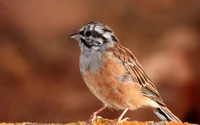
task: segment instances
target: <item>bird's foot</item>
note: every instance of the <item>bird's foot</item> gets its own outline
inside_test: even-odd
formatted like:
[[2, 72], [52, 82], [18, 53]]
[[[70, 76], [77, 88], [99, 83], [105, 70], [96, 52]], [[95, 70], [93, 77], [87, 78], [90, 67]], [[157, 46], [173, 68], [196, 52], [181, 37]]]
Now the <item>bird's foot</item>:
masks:
[[127, 121], [131, 120], [129, 119], [131, 118], [126, 117], [122, 119], [122, 121], [121, 119], [119, 123]]
[[108, 124], [111, 125], [118, 125], [123, 122], [130, 120], [131, 119], [127, 117], [125, 118], [124, 118], [120, 120], [118, 119], [113, 122], [111, 122], [107, 121]]
[[86, 121], [85, 121], [84, 125], [89, 125], [95, 120], [99, 118], [103, 118], [100, 116], [95, 115], [97, 114], [92, 114], [88, 120]]

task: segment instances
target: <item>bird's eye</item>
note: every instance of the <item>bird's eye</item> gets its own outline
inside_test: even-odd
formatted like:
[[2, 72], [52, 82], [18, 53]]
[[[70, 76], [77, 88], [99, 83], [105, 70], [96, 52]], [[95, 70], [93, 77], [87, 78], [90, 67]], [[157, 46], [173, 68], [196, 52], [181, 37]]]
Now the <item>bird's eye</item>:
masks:
[[90, 33], [92, 32], [88, 31], [84, 34], [88, 37], [92, 34]]
[[79, 34], [84, 35], [84, 32], [82, 31], [80, 31]]

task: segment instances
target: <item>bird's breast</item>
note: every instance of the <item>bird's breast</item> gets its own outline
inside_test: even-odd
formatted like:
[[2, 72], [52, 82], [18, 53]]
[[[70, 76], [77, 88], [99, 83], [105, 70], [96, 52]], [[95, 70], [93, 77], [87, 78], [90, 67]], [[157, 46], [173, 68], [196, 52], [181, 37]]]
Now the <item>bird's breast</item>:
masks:
[[132, 105], [135, 98], [131, 95], [136, 95], [141, 93], [133, 90], [139, 90], [139, 86], [136, 84], [134, 84], [131, 76], [124, 67], [121, 61], [113, 56], [111, 53], [108, 53], [104, 55], [101, 55], [100, 62], [96, 63], [96, 59], [90, 62], [88, 59], [89, 63], [89, 64], [85, 65], [84, 68], [82, 75], [85, 82], [88, 87], [95, 96], [105, 104], [113, 108], [118, 109], [123, 109], [131, 106]]
[[103, 60], [102, 53], [93, 51], [89, 51], [89, 52], [82, 53], [80, 56], [80, 70], [82, 75], [85, 75], [86, 73], [86, 71], [90, 71], [92, 73], [97, 73], [99, 70], [100, 69], [104, 66], [104, 62]]

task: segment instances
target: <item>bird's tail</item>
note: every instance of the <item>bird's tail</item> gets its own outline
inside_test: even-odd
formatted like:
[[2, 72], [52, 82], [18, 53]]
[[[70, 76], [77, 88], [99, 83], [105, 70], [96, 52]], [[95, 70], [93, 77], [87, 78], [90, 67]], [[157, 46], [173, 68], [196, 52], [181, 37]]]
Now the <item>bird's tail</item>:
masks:
[[160, 118], [160, 119], [164, 121], [168, 121], [181, 122], [181, 120], [172, 113], [167, 107], [163, 106], [160, 106], [157, 108], [158, 109], [153, 112]]

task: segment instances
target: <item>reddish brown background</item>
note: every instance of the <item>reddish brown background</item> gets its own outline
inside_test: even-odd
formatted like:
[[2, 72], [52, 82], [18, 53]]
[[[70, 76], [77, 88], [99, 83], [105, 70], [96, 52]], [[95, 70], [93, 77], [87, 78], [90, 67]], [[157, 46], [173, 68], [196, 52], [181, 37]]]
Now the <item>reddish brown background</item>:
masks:
[[[108, 1], [104, 0], [99, 1], [91, 0], [80, 1], [70, 0], [0, 0], [0, 101], [0, 122], [21, 122], [25, 121], [38, 122], [63, 122], [65, 123], [80, 120], [86, 120], [90, 115], [94, 111], [101, 107], [101, 102], [95, 98], [85, 85], [81, 78], [79, 71], [79, 57], [80, 51], [76, 41], [69, 39], [69, 35], [75, 32], [84, 24], [93, 21], [99, 21], [109, 26], [113, 29], [123, 45], [129, 47], [138, 58], [149, 76], [153, 80], [166, 103], [173, 112], [184, 121], [200, 123], [200, 23], [200, 4], [199, 0], [156, 0], [152, 1], [146, 0], [137, 0], [133, 1], [115, 0]], [[133, 120], [138, 120], [142, 121], [149, 120], [158, 120], [151, 110], [141, 109], [136, 111], [131, 111], [125, 114]], [[116, 118], [121, 112], [107, 110], [99, 115], [108, 118]]]

